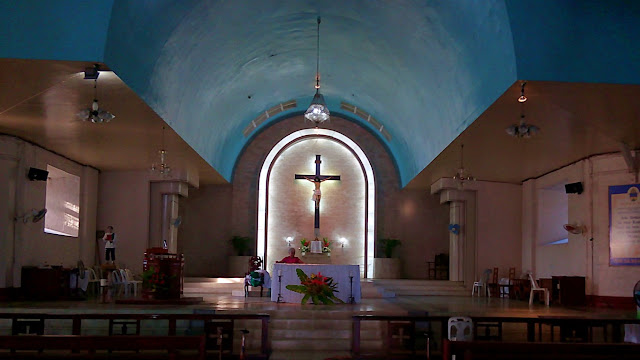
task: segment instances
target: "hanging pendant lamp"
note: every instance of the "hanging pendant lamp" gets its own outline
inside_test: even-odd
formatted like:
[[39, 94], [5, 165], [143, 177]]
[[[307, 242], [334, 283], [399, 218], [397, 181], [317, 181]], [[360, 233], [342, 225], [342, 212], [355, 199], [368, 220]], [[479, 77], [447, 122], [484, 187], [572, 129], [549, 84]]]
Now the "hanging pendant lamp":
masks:
[[321, 17], [317, 17], [317, 56], [316, 79], [316, 92], [310, 105], [304, 115], [305, 119], [310, 121], [314, 123], [317, 128], [320, 124], [330, 119], [330, 113], [323, 96], [319, 91], [320, 87], [319, 58], [319, 47], [320, 29]]

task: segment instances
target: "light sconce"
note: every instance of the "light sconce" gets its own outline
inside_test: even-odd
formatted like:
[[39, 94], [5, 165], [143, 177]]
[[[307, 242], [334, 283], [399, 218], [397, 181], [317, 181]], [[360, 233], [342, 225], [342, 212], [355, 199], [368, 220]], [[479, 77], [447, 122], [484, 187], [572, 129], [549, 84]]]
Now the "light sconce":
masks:
[[291, 247], [291, 242], [293, 241], [293, 237], [290, 236], [286, 238], [285, 239], [289, 248]]
[[342, 248], [343, 248], [348, 244], [348, 240], [346, 238], [342, 237], [339, 239], [339, 243], [340, 243]]

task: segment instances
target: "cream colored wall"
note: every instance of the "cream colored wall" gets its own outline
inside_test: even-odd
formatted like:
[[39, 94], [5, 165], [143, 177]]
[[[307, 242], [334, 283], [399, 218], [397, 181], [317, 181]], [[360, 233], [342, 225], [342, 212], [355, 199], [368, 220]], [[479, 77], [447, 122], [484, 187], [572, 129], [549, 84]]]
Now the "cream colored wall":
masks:
[[[540, 178], [527, 181], [524, 185], [524, 197], [529, 200], [523, 206], [523, 264], [533, 264], [532, 269], [536, 277], [546, 277], [554, 275], [586, 276], [587, 294], [603, 296], [630, 296], [634, 285], [640, 278], [640, 268], [636, 266], [609, 266], [609, 217], [608, 190], [609, 186], [635, 183], [635, 175], [629, 172], [621, 155], [612, 154], [593, 157], [555, 171]], [[584, 190], [583, 194], [568, 194], [568, 222], [586, 225], [587, 233], [577, 235], [568, 234], [569, 243], [565, 245], [540, 246], [540, 225], [538, 216], [539, 208], [539, 190], [560, 182], [571, 183], [580, 181], [583, 183]], [[591, 259], [591, 238], [593, 238], [593, 263]]]
[[[122, 267], [127, 267], [139, 274], [142, 270], [142, 263], [145, 251], [149, 245], [149, 218], [150, 190], [149, 175], [147, 171], [108, 171], [100, 173], [100, 182], [98, 202], [97, 228], [104, 231], [108, 225], [113, 226], [116, 234], [116, 263]], [[99, 262], [104, 264], [104, 246], [103, 241], [97, 240], [99, 247]], [[96, 242], [95, 235], [93, 241]]]
[[473, 186], [476, 190], [476, 227], [477, 271], [476, 275], [481, 274], [484, 269], [495, 267], [499, 267], [501, 276], [508, 276], [508, 268], [515, 267], [517, 276], [521, 273], [522, 226], [521, 226], [522, 189], [520, 185], [481, 181], [477, 181]]
[[564, 184], [560, 184], [562, 189], [540, 189], [538, 192], [539, 205], [538, 218], [539, 227], [538, 246], [544, 246], [552, 242], [567, 238], [567, 232], [563, 229], [563, 225], [568, 223], [568, 194], [565, 193]]
[[[0, 228], [5, 229], [0, 236], [4, 236], [2, 249], [8, 252], [1, 257], [0, 271], [4, 271], [4, 277], [0, 276], [0, 287], [20, 286], [21, 266], [47, 264], [69, 266], [75, 266], [78, 260], [83, 260], [86, 265], [92, 263], [92, 259], [88, 256], [92, 251], [92, 234], [95, 234], [95, 224], [91, 219], [96, 215], [95, 200], [98, 194], [94, 191], [81, 191], [85, 189], [94, 189], [97, 185], [96, 170], [76, 163], [39, 147], [9, 136], [0, 136], [0, 165], [3, 169], [0, 173], [0, 192], [16, 194], [12, 205], [9, 201], [2, 205], [3, 211], [9, 216], [0, 220]], [[17, 216], [21, 216], [33, 209], [41, 209], [45, 207], [46, 193], [46, 181], [31, 181], [26, 178], [29, 167], [46, 169], [47, 165], [51, 165], [64, 171], [80, 177], [81, 194], [80, 201], [80, 232], [77, 238], [54, 235], [44, 233], [44, 222], [32, 223], [12, 220]], [[10, 176], [15, 176], [15, 180], [11, 180]]]
[[[321, 155], [321, 175], [341, 175], [341, 181], [328, 180], [321, 184], [320, 227], [320, 238], [326, 237], [333, 242], [332, 263], [339, 264], [358, 264], [364, 272], [365, 202], [365, 180], [363, 171], [356, 157], [344, 146], [332, 140], [319, 138], [309, 138], [294, 144], [283, 151], [273, 164], [270, 175], [268, 188], [267, 247], [267, 269], [271, 270], [274, 262], [286, 256], [288, 251], [286, 237], [294, 237], [292, 247], [299, 248], [301, 238], [312, 240], [314, 236], [314, 204], [311, 200], [314, 184], [305, 180], [294, 180], [294, 174], [315, 174], [315, 155]], [[343, 248], [338, 246], [339, 238], [347, 238], [348, 244]]]
[[234, 255], [230, 241], [232, 234], [231, 227], [232, 189], [231, 185], [205, 185], [198, 189], [190, 188], [188, 198], [181, 199], [180, 203], [183, 222], [178, 231], [178, 250], [185, 255], [185, 272], [187, 276], [199, 276], [222, 277], [228, 276], [228, 256]]

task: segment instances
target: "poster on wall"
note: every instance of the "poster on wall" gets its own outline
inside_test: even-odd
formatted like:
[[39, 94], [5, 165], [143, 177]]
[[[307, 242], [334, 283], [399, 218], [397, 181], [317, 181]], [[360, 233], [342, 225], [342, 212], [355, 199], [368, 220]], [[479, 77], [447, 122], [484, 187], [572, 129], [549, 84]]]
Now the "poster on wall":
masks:
[[610, 240], [610, 265], [640, 265], [640, 184], [632, 185], [609, 186], [609, 218]]

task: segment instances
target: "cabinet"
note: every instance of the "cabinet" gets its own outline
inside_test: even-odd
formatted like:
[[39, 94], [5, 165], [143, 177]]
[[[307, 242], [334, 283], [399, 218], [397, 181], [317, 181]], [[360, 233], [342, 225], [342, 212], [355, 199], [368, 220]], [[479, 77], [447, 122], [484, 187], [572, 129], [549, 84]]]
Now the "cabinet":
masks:
[[577, 276], [552, 276], [552, 285], [551, 294], [553, 301], [564, 306], [586, 306], [585, 281], [585, 277]]
[[27, 300], [57, 300], [63, 297], [68, 297], [70, 294], [70, 270], [59, 267], [55, 267], [41, 268], [33, 266], [26, 266], [22, 268], [21, 277], [21, 287], [23, 295]]

